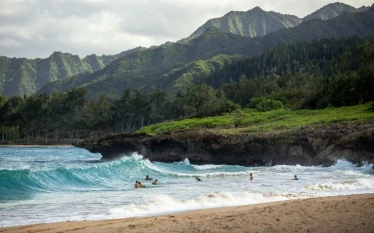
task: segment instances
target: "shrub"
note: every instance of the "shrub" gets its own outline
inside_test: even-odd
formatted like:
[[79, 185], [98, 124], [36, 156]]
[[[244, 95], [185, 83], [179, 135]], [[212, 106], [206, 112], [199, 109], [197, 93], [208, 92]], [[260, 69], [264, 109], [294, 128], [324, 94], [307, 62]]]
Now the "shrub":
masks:
[[282, 102], [281, 102], [277, 100], [266, 99], [260, 102], [256, 105], [256, 109], [261, 112], [264, 112], [274, 110], [281, 109], [283, 106]]

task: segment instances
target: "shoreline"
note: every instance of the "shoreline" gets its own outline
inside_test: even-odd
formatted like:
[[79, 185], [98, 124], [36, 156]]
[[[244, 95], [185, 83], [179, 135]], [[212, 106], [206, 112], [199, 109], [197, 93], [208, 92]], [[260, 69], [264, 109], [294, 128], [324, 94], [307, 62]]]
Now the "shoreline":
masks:
[[213, 208], [145, 217], [141, 217], [106, 220], [49, 223], [0, 228], [0, 232], [51, 232], [127, 232], [258, 232], [294, 232], [298, 231], [305, 232], [372, 232], [374, 225], [374, 193], [369, 194], [361, 194], [323, 197], [273, 202], [242, 206]]

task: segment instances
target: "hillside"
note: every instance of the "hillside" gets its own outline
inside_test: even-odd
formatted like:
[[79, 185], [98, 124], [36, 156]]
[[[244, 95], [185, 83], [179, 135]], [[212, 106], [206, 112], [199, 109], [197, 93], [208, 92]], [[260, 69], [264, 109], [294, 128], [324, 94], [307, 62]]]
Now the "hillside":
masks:
[[[108, 82], [105, 86], [110, 89], [110, 84], [120, 84], [128, 87], [143, 88], [148, 91], [161, 87], [166, 90], [170, 90], [175, 93], [178, 88], [178, 83], [165, 83], [164, 80], [173, 82], [168, 73], [175, 69], [182, 69], [191, 62], [203, 59], [209, 59], [218, 54], [233, 54], [252, 55], [260, 53], [264, 47], [273, 46], [274, 42], [268, 43], [256, 42], [243, 47], [240, 43], [236, 46], [242, 46], [243, 51], [235, 47], [232, 41], [225, 41], [227, 36], [223, 36], [218, 33], [207, 33], [201, 38], [191, 43], [187, 43], [201, 35], [209, 28], [216, 27], [221, 31], [249, 37], [262, 36], [284, 28], [294, 27], [304, 21], [315, 19], [321, 19], [326, 20], [337, 16], [345, 12], [362, 12], [370, 8], [363, 6], [359, 9], [340, 3], [334, 3], [323, 7], [303, 19], [290, 15], [284, 15], [274, 12], [267, 12], [258, 7], [246, 12], [237, 12], [233, 11], [220, 18], [210, 20], [193, 33], [189, 38], [180, 40], [187, 46], [178, 48], [172, 43], [167, 43], [159, 48], [151, 48], [152, 51], [140, 55], [132, 66], [120, 71], [116, 71], [114, 76], [110, 71], [104, 71], [96, 75], [83, 74], [98, 71], [115, 60], [134, 52], [145, 49], [140, 47], [111, 56], [105, 56], [89, 55], [82, 59], [72, 54], [56, 52], [46, 59], [32, 59], [0, 57], [0, 92], [8, 97], [16, 95], [33, 94], [47, 83], [60, 80], [77, 75], [77, 77], [48, 85], [41, 92], [49, 92], [69, 89], [75, 86], [86, 86], [90, 89], [101, 91], [104, 79]], [[154, 60], [163, 59], [163, 56], [182, 56], [160, 64]], [[108, 94], [118, 97], [122, 91], [114, 90]], [[294, 41], [289, 37], [289, 41], [281, 41], [286, 43]], [[161, 77], [160, 82], [154, 81]], [[200, 72], [193, 72], [196, 76]], [[179, 80], [187, 75], [182, 75]], [[117, 70], [114, 66], [111, 70]], [[144, 56], [151, 56], [149, 59]], [[188, 83], [186, 80], [181, 83]]]
[[[87, 132], [101, 131], [111, 133], [132, 132], [146, 126], [158, 128], [153, 124], [163, 122], [162, 131], [172, 130], [180, 125], [178, 120], [185, 119], [184, 127], [199, 128], [228, 127], [234, 130], [240, 127], [248, 127], [247, 123], [262, 123], [260, 131], [267, 127], [272, 130], [293, 128], [295, 124], [317, 120], [324, 122], [338, 122], [342, 119], [356, 120], [361, 119], [358, 113], [340, 112], [330, 112], [333, 107], [351, 106], [374, 101], [373, 63], [374, 41], [356, 37], [345, 39], [325, 39], [308, 42], [302, 41], [292, 44], [278, 45], [271, 50], [266, 49], [262, 55], [250, 57], [218, 55], [208, 60], [198, 60], [178, 69], [174, 69], [159, 79], [159, 83], [172, 91], [176, 88], [182, 91], [173, 96], [161, 90], [147, 92], [137, 89], [126, 89], [118, 99], [109, 98], [108, 95], [102, 95], [96, 100], [89, 99], [84, 88], [74, 88], [68, 91], [51, 94], [42, 94], [23, 97], [17, 96], [10, 98], [0, 97], [0, 122], [3, 141], [16, 140], [29, 141], [29, 136], [35, 135], [36, 140], [40, 140], [44, 133], [46, 138], [56, 137], [56, 132], [65, 137], [80, 137]], [[301, 109], [324, 109], [329, 118], [316, 118], [317, 111], [305, 111], [301, 120], [292, 111]], [[229, 119], [217, 117], [231, 112]], [[202, 118], [202, 120], [188, 120], [188, 118]], [[373, 110], [373, 106], [366, 105], [367, 109]], [[280, 124], [271, 126], [273, 120]], [[251, 108], [248, 115], [244, 108]], [[274, 115], [267, 112], [277, 110]], [[111, 89], [109, 88], [104, 94], [108, 94]], [[202, 85], [195, 86], [190, 83]]]
[[98, 56], [93, 54], [81, 59], [76, 55], [68, 54], [70, 53], [54, 52], [49, 58], [43, 59], [10, 58], [3, 56], [0, 57], [0, 92], [6, 96], [25, 95], [23, 94], [29, 95], [33, 94], [46, 83], [62, 79], [82, 73], [98, 71], [116, 59], [143, 49], [144, 48], [139, 47], [134, 49], [126, 51], [116, 55], [106, 55]]
[[202, 129], [208, 129], [213, 132], [224, 134], [252, 133], [265, 132], [273, 132], [294, 129], [312, 125], [316, 126], [324, 124], [331, 124], [341, 122], [360, 122], [373, 121], [374, 117], [374, 112], [372, 109], [372, 104], [368, 103], [366, 104], [347, 107], [322, 109], [320, 110], [305, 110], [291, 111], [287, 109], [283, 109], [265, 112], [259, 112], [253, 109], [244, 109], [235, 111], [231, 113], [219, 116], [200, 118], [186, 119], [178, 121], [158, 123], [138, 130], [139, 133], [151, 134], [166, 132], [185, 130]]
[[245, 56], [230, 56], [221, 54], [207, 60], [200, 60], [189, 64], [181, 68], [174, 69], [167, 73], [161, 76], [155, 85], [155, 89], [162, 89], [169, 90], [169, 92], [173, 97], [178, 92], [184, 91], [187, 88], [192, 85], [198, 85], [204, 83], [208, 83], [208, 78], [215, 74], [220, 72], [225, 66], [234, 65], [240, 61], [248, 57]]
[[203, 25], [196, 30], [187, 40], [198, 37], [200, 35], [207, 29], [213, 26], [219, 28], [221, 31], [249, 37], [263, 36], [271, 32], [284, 28], [294, 27], [303, 21], [296, 16], [290, 15], [285, 15], [271, 11], [269, 12], [262, 10], [259, 6], [246, 12], [242, 12], [234, 11], [230, 12], [222, 17], [209, 20]]
[[303, 22], [308, 21], [314, 19], [328, 20], [340, 15], [343, 13], [349, 13], [362, 12], [368, 10], [368, 7], [363, 6], [359, 8], [358, 9], [346, 4], [337, 2], [336, 3], [332, 3], [325, 6], [316, 11], [309, 15], [305, 16], [302, 20]]
[[[231, 55], [236, 54], [251, 56], [262, 53], [266, 48], [270, 49], [279, 44], [289, 44], [301, 41], [310, 41], [315, 39], [332, 38], [344, 38], [356, 35], [357, 36], [367, 38], [374, 36], [374, 12], [372, 8], [365, 12], [348, 14], [344, 14], [327, 21], [319, 20], [314, 20], [308, 21], [292, 28], [284, 29], [269, 34], [262, 37], [250, 38], [222, 32], [217, 28], [212, 27], [207, 30], [200, 36], [192, 40], [185, 44], [179, 43], [166, 44], [161, 46], [133, 53], [125, 57], [118, 59], [100, 71], [89, 74], [83, 74], [59, 81], [50, 83], [42, 88], [38, 93], [48, 93], [70, 89], [77, 86], [83, 87], [87, 90], [90, 97], [97, 97], [103, 92], [107, 93], [109, 96], [117, 98], [122, 95], [123, 91], [128, 88], [142, 88], [146, 91], [154, 90], [163, 75], [166, 75], [174, 69], [180, 69], [192, 62], [196, 61], [209, 59], [219, 54]], [[170, 91], [171, 84], [163, 83], [164, 90]], [[165, 81], [164, 77], [161, 81]]]
[[221, 31], [250, 37], [262, 36], [280, 29], [293, 27], [307, 21], [314, 19], [328, 20], [340, 15], [343, 13], [353, 13], [366, 11], [369, 7], [362, 6], [361, 8], [357, 9], [351, 6], [342, 3], [336, 2], [327, 5], [303, 18], [291, 15], [283, 14], [271, 11], [265, 11], [258, 7], [256, 7], [246, 12], [234, 11], [230, 12], [222, 17], [208, 20], [207, 22], [200, 27], [187, 38], [181, 40], [181, 42], [185, 42], [194, 38], [202, 34], [207, 29], [212, 26], [219, 28]]
[[175, 162], [188, 158], [190, 162], [198, 164], [238, 164], [248, 166], [266, 166], [278, 164], [297, 164], [305, 166], [316, 165], [330, 166], [336, 163], [336, 159], [344, 159], [360, 165], [363, 161], [372, 163], [374, 147], [373, 112], [368, 105], [359, 105], [357, 106], [332, 109], [292, 111], [281, 110], [264, 113], [260, 113], [249, 110], [239, 111], [245, 124], [236, 126], [238, 112], [214, 118], [192, 119], [159, 124], [145, 128], [137, 133], [129, 134], [114, 134], [98, 137], [94, 135], [82, 141], [74, 143], [75, 146], [84, 148], [95, 153], [101, 153], [104, 158], [113, 159], [124, 153], [131, 153], [136, 151], [152, 161]]
[[144, 88], [149, 91], [153, 89], [160, 77], [174, 69], [180, 68], [191, 62], [198, 60], [207, 59], [219, 54], [228, 54], [226, 55], [241, 54], [248, 55], [260, 53], [262, 48], [254, 48], [250, 51], [241, 49], [250, 41], [250, 38], [240, 36], [221, 32], [218, 28], [212, 27], [205, 31], [204, 34], [196, 38], [185, 44], [176, 43], [166, 44], [134, 53], [115, 61], [100, 71], [90, 74], [83, 74], [55, 82], [50, 83], [44, 86], [38, 93], [48, 93], [70, 89], [77, 86], [83, 87], [88, 90], [88, 95], [94, 98], [99, 96], [101, 92], [105, 91], [108, 96], [117, 98], [122, 95], [124, 90], [128, 88]]

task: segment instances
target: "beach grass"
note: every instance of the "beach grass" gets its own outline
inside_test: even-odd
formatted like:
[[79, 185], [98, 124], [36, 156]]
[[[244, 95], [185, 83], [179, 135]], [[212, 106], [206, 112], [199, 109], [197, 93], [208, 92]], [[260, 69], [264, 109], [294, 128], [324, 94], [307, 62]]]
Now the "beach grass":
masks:
[[308, 125], [316, 125], [337, 123], [344, 122], [367, 121], [374, 120], [373, 102], [354, 106], [336, 108], [335, 107], [317, 110], [298, 110], [294, 111], [290, 109], [283, 109], [265, 112], [260, 112], [254, 109], [243, 109], [228, 113], [221, 116], [186, 119], [177, 121], [165, 122], [144, 127], [137, 132], [149, 134], [180, 130], [203, 129], [207, 129], [221, 133], [247, 133], [268, 132], [293, 129]]

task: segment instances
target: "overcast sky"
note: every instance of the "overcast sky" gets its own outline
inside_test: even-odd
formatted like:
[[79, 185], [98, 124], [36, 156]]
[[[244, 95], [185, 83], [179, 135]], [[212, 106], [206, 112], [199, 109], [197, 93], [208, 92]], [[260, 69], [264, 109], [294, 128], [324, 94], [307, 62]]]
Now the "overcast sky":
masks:
[[[147, 47], [162, 44], [168, 41], [176, 41], [189, 35], [209, 19], [222, 16], [231, 10], [240, 11], [246, 11], [258, 5], [266, 11], [275, 11], [284, 14], [291, 14], [303, 17], [325, 5], [337, 1], [321, 0], [264, 0], [260, 1], [250, 0], [0, 0], [0, 55], [11, 57], [45, 58], [55, 51], [68, 52], [83, 57], [89, 54], [108, 55], [115, 54], [139, 46]], [[341, 2], [356, 7], [373, 5], [373, 0], [342, 0]]]

